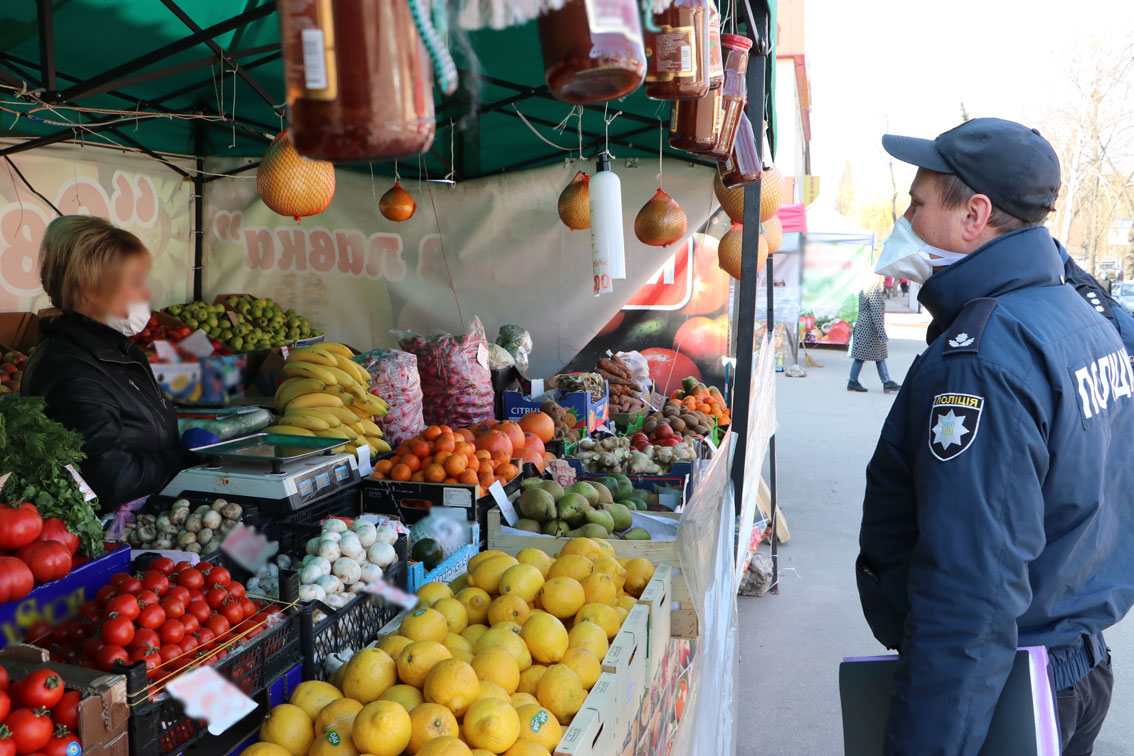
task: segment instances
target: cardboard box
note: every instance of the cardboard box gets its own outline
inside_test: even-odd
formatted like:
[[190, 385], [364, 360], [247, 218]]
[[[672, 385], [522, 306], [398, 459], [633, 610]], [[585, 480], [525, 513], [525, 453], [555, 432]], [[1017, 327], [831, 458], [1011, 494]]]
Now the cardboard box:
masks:
[[151, 368], [164, 393], [179, 406], [226, 406], [243, 397], [245, 388], [245, 368], [247, 359], [245, 354], [206, 356], [195, 362], [171, 363], [151, 362]]
[[613, 692], [613, 699], [621, 717], [635, 719], [644, 691], [650, 680], [647, 676], [648, 660], [649, 627], [651, 612], [649, 605], [639, 604], [630, 611], [610, 646], [602, 662], [602, 671], [614, 674], [617, 683]]
[[12, 349], [26, 353], [35, 343], [38, 335], [39, 316], [31, 313], [0, 313], [0, 345], [6, 348], [0, 351], [6, 351]]
[[111, 577], [114, 573], [129, 571], [130, 548], [120, 544], [107, 544], [107, 553], [103, 556], [80, 564], [63, 578], [36, 586], [24, 599], [0, 604], [0, 647], [21, 643], [25, 640], [25, 628], [37, 620], [43, 619], [54, 625], [77, 616], [81, 604], [88, 600], [93, 600], [98, 589], [109, 583]]
[[79, 734], [82, 744], [82, 752], [88, 756], [129, 756], [128, 722], [130, 713], [127, 698], [125, 677], [48, 661], [48, 653], [45, 649], [21, 644], [9, 647], [0, 652], [0, 661], [14, 681], [34, 670], [46, 667], [59, 674], [67, 688], [78, 690], [82, 696], [79, 706]]
[[[589, 392], [576, 392], [566, 393], [560, 390], [555, 390], [555, 401], [574, 415], [577, 421], [571, 426], [586, 433], [590, 433], [607, 422], [609, 405], [609, 386], [607, 386], [607, 394], [598, 400], [593, 400]], [[539, 411], [541, 402], [519, 391], [504, 391], [503, 396], [504, 419], [515, 421], [530, 413]]]

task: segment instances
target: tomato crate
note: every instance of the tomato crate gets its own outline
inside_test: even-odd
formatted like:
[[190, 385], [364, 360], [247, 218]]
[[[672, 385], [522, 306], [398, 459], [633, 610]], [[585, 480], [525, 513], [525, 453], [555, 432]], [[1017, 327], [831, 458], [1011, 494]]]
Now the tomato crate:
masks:
[[[210, 736], [203, 721], [187, 718], [180, 703], [161, 691], [155, 700], [151, 700], [144, 662], [137, 662], [120, 666], [127, 678], [127, 699], [130, 705], [130, 756], [174, 756], [184, 752]], [[302, 661], [301, 632], [301, 617], [299, 612], [292, 611], [282, 614], [283, 620], [247, 643], [215, 665], [214, 669], [252, 697], [261, 696], [268, 687]], [[215, 753], [204, 747], [193, 751], [200, 753]]]

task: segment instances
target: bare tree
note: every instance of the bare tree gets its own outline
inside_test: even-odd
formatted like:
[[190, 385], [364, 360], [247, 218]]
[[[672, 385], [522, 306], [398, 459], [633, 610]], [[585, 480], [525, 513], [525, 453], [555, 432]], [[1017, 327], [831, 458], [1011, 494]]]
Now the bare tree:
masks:
[[834, 204], [836, 211], [845, 216], [849, 216], [853, 211], [855, 204], [855, 193], [850, 163], [848, 160], [844, 165], [843, 171], [840, 179]]

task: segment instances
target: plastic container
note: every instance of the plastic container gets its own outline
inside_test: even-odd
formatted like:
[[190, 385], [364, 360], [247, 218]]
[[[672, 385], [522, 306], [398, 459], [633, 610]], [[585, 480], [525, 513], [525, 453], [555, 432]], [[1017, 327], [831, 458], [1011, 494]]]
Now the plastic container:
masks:
[[716, 144], [720, 122], [721, 88], [712, 89], [703, 97], [697, 100], [682, 100], [674, 101], [671, 110], [669, 143], [672, 148], [693, 152], [700, 152], [711, 150]]
[[717, 164], [723, 186], [729, 189], [743, 186], [754, 183], [760, 180], [762, 173], [753, 129], [747, 116], [742, 112], [733, 151], [728, 159]]
[[741, 35], [725, 34], [721, 36], [723, 48], [728, 51], [725, 69], [725, 82], [721, 89], [720, 123], [716, 144], [705, 153], [722, 161], [726, 160], [731, 156], [741, 118], [746, 104], [747, 90], [746, 72], [748, 61], [748, 53], [753, 41]]
[[648, 97], [661, 100], [696, 99], [703, 97], [709, 91], [709, 0], [675, 0], [669, 8], [653, 15], [653, 23], [660, 31], [646, 33], [647, 68], [645, 90]]
[[567, 0], [560, 9], [547, 12], [538, 18], [538, 29], [545, 70], [545, 77], [553, 96], [564, 102], [575, 104], [592, 104], [622, 97], [637, 89], [642, 84], [646, 69], [646, 59], [637, 6], [635, 0]]
[[279, 7], [291, 142], [303, 156], [331, 161], [390, 160], [418, 155], [431, 147], [435, 129], [431, 63], [416, 28], [407, 2], [400, 0], [281, 0]]

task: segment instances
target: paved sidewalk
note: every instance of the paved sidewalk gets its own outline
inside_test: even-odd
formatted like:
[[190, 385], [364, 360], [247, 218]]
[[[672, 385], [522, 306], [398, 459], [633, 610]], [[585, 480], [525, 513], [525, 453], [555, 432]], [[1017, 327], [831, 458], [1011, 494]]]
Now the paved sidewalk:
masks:
[[[780, 548], [780, 594], [757, 598], [739, 598], [740, 660], [738, 756], [838, 756], [842, 754], [841, 721], [837, 685], [837, 666], [842, 657], [883, 652], [861, 617], [853, 571], [865, 478], [864, 471], [894, 396], [882, 394], [876, 373], [869, 364], [862, 372], [862, 381], [871, 391], [854, 395], [845, 390], [849, 361], [843, 351], [811, 350], [812, 357], [825, 367], [808, 369], [807, 378], [777, 377], [779, 493], [791, 529], [792, 541]], [[1095, 756], [1134, 756], [1134, 621], [1126, 621], [1106, 634], [1113, 652], [1117, 684], [1113, 704], [1095, 751]], [[924, 348], [925, 315], [891, 313], [886, 316], [890, 341], [890, 372], [901, 382], [913, 358]]]

